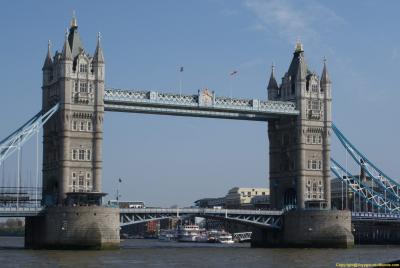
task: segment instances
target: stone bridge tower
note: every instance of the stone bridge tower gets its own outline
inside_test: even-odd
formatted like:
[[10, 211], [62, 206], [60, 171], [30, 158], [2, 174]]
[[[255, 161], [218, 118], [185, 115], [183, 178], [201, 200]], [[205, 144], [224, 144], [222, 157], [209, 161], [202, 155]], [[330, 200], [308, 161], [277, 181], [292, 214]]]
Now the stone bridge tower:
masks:
[[62, 52], [56, 52], [52, 59], [49, 43], [47, 55], [43, 66], [42, 107], [45, 112], [56, 103], [60, 103], [58, 114], [44, 126], [43, 153], [43, 201], [44, 205], [63, 204], [68, 192], [101, 192], [102, 168], [102, 148], [104, 103], [103, 99], [104, 91], [104, 81], [105, 69], [103, 52], [100, 43], [100, 36], [98, 36], [96, 49], [92, 57], [85, 50], [79, 35], [76, 17], [73, 17], [63, 45]]
[[298, 42], [289, 68], [282, 79], [280, 87], [276, 81], [273, 67], [268, 86], [268, 100], [294, 101], [300, 113], [299, 117], [284, 117], [280, 119], [269, 121], [268, 126], [268, 131], [270, 146], [270, 178], [271, 200], [272, 207], [279, 209], [289, 206], [295, 206], [300, 209], [309, 208], [330, 208], [330, 137], [332, 120], [331, 115], [331, 84], [325, 62], [321, 77], [308, 69], [305, 58], [302, 44]]
[[95, 249], [108, 248], [118, 248], [120, 243], [119, 232], [119, 208], [101, 206], [101, 198], [102, 162], [103, 117], [104, 113], [104, 59], [99, 35], [94, 55], [90, 56], [85, 50], [79, 36], [76, 18], [73, 16], [69, 30], [66, 34], [63, 47], [61, 53], [56, 51], [52, 59], [49, 45], [43, 68], [42, 107], [44, 112], [59, 102], [59, 111], [45, 124], [43, 132], [43, 193], [42, 204], [46, 207], [39, 216], [26, 218], [25, 235], [25, 247], [30, 248], [70, 249], [85, 248]]

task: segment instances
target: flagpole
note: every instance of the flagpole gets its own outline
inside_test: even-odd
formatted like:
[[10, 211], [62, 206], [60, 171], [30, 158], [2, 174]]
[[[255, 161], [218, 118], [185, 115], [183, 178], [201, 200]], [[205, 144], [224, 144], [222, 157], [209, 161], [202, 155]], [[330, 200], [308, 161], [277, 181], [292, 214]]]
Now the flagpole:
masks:
[[179, 91], [181, 97], [182, 94], [182, 72], [179, 72]]
[[232, 100], [232, 85], [233, 75], [230, 75], [230, 97]]
[[184, 70], [182, 65], [179, 69], [179, 93], [181, 97], [182, 93], [182, 75], [184, 74], [182, 74]]
[[237, 73], [237, 70], [234, 70], [234, 71], [230, 73], [230, 97], [232, 100], [232, 86], [233, 82], [232, 82], [234, 77]]

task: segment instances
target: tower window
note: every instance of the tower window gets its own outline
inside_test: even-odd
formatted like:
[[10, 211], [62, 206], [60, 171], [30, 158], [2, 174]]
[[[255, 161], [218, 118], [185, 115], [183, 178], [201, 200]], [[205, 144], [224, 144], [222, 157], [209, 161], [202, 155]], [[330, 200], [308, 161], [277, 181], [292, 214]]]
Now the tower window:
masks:
[[87, 94], [87, 83], [85, 82], [81, 82], [80, 85], [80, 92], [86, 92]]
[[313, 192], [317, 192], [317, 187], [316, 183], [313, 183], [313, 189], [312, 187], [313, 191]]
[[74, 149], [72, 151], [72, 160], [76, 160], [77, 158], [77, 151], [78, 150]]
[[316, 160], [312, 160], [312, 163], [311, 168], [314, 170], [318, 169], [317, 168], [317, 161]]
[[87, 122], [87, 131], [91, 131], [92, 129], [92, 124], [89, 120], [89, 122]]
[[84, 131], [85, 129], [85, 122], [81, 121], [83, 122], [80, 122], [80, 131]]
[[74, 120], [72, 123], [72, 128], [75, 132], [77, 129], [77, 121]]
[[79, 71], [83, 73], [87, 73], [88, 69], [88, 68], [87, 64], [80, 64], [80, 66]]
[[79, 82], [75, 81], [74, 86], [74, 91], [77, 92], [78, 92], [78, 83]]
[[312, 107], [312, 110], [320, 110], [320, 104], [318, 100], [313, 100], [311, 104], [312, 105], [311, 109]]
[[92, 93], [93, 91], [93, 85], [91, 82], [89, 85], [89, 93]]
[[91, 174], [88, 172], [86, 175], [87, 179], [90, 179], [91, 178]]
[[83, 186], [84, 184], [84, 176], [79, 176], [79, 186]]
[[322, 162], [320, 159], [318, 162], [318, 169], [321, 170], [322, 170]]
[[85, 160], [85, 150], [81, 150], [83, 149], [79, 150], [79, 160]]
[[92, 160], [91, 159], [91, 150], [87, 150], [87, 156], [86, 156], [88, 161]]

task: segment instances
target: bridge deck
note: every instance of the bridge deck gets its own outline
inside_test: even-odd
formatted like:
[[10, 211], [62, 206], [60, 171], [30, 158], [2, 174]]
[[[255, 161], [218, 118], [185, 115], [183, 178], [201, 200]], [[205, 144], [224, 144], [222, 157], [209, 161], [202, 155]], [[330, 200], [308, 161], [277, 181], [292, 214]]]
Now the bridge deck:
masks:
[[216, 97], [214, 93], [207, 90], [199, 91], [198, 95], [188, 95], [164, 93], [153, 91], [133, 91], [117, 89], [106, 89], [104, 98], [105, 110], [110, 111], [172, 115], [185, 116], [219, 118], [244, 120], [263, 121], [285, 115], [290, 115], [295, 116], [299, 114], [293, 102], [271, 101], [262, 101], [255, 99], [242, 99], [222, 97]]

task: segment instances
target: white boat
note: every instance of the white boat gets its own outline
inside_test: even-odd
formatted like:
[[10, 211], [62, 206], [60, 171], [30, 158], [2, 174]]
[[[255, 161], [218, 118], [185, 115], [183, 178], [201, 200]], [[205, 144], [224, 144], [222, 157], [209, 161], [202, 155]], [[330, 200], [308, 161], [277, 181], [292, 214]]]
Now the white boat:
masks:
[[234, 242], [233, 238], [232, 240], [232, 235], [228, 233], [225, 232], [220, 234], [216, 237], [216, 242], [218, 243], [229, 244], [233, 244]]
[[200, 235], [200, 229], [198, 225], [183, 225], [178, 228], [177, 236], [177, 240], [180, 242], [197, 242], [198, 238]]

